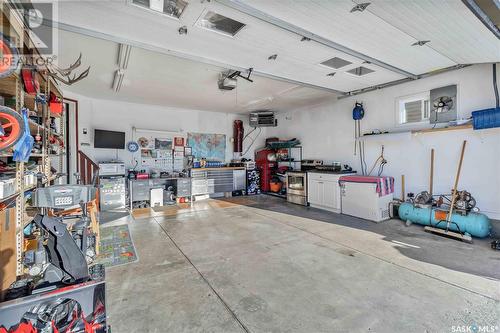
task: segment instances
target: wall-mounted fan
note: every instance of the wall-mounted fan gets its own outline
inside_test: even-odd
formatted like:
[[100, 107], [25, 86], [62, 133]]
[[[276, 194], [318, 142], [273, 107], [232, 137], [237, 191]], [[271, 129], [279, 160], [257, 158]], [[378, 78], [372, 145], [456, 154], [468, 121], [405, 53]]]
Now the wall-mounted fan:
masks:
[[452, 98], [448, 96], [442, 96], [435, 99], [433, 101], [433, 110], [438, 113], [447, 112], [449, 112], [453, 107], [454, 103]]
[[430, 108], [430, 118], [429, 116], [430, 123], [444, 123], [456, 120], [457, 118], [457, 85], [452, 85], [443, 87], [430, 90], [430, 99], [431, 103]]

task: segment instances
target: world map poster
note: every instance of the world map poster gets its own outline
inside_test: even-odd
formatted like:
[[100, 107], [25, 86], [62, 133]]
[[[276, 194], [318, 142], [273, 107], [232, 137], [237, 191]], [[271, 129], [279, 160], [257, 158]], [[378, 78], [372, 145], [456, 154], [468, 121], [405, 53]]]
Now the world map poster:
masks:
[[226, 135], [222, 134], [189, 133], [187, 135], [187, 146], [192, 148], [192, 155], [196, 158], [200, 159], [205, 158], [209, 160], [225, 161], [226, 141]]

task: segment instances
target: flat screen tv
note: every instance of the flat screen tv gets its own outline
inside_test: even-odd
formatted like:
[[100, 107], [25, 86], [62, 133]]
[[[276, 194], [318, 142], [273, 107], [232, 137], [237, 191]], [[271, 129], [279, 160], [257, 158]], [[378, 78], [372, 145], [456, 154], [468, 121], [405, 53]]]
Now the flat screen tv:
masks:
[[125, 147], [125, 132], [110, 131], [104, 130], [95, 129], [94, 134], [94, 148], [122, 149], [126, 148]]

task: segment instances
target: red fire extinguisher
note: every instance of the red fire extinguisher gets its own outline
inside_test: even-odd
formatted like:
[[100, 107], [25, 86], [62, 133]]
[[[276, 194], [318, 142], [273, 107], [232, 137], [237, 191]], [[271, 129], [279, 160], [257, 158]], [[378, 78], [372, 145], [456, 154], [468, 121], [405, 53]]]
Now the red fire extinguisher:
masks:
[[234, 120], [233, 127], [233, 139], [234, 137], [233, 145], [233, 149], [234, 153], [240, 153], [243, 151], [242, 147], [243, 143], [244, 131], [243, 124], [242, 120]]

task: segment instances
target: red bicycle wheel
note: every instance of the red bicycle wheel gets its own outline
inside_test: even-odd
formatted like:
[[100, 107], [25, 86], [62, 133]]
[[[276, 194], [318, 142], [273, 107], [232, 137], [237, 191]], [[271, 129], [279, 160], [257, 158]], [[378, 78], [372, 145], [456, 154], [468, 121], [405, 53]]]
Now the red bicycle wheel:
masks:
[[22, 116], [17, 112], [10, 108], [4, 106], [0, 106], [0, 125], [2, 128], [4, 133], [0, 137], [0, 152], [13, 146], [18, 142], [21, 137], [24, 130], [24, 122]]

